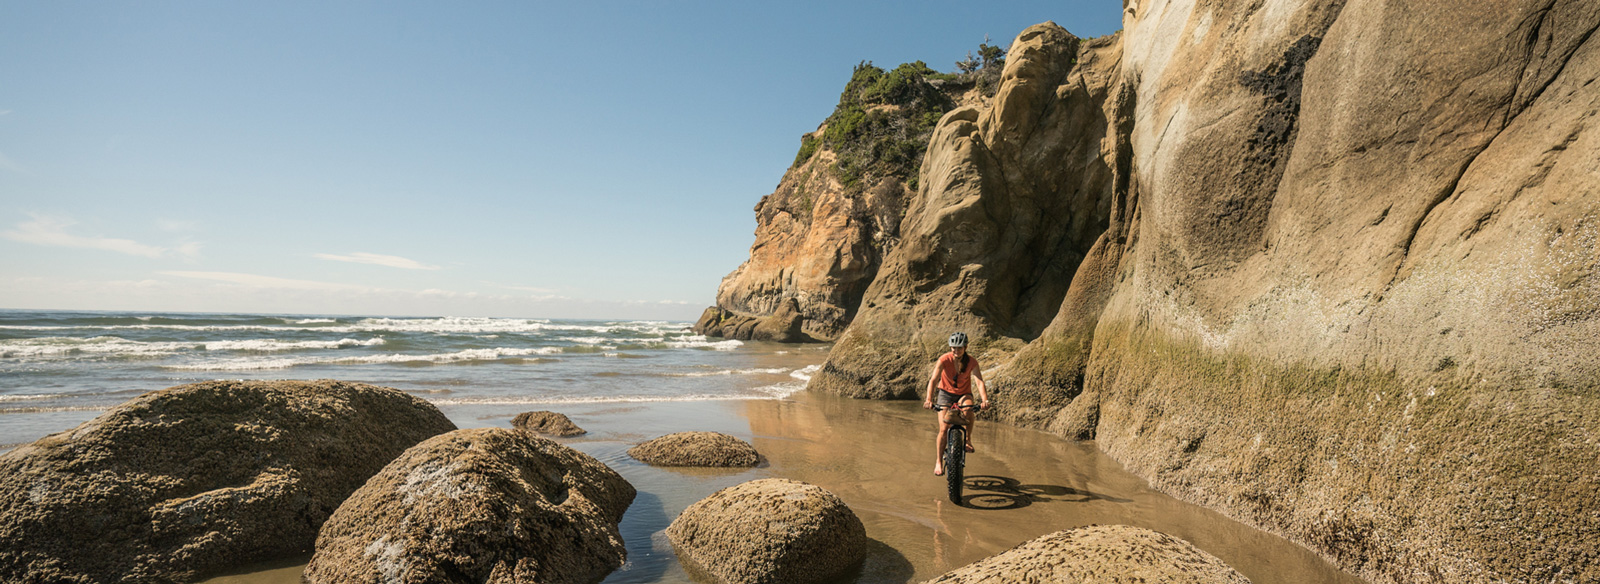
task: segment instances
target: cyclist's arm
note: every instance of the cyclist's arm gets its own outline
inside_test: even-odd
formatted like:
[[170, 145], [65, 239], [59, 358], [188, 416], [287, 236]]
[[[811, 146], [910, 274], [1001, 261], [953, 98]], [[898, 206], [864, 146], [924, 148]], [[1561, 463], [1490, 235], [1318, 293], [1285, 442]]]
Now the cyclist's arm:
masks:
[[986, 382], [983, 378], [981, 364], [975, 364], [973, 369], [972, 376], [974, 383], [974, 387], [977, 391], [980, 398], [980, 407], [987, 408], [989, 401], [987, 394]]
[[933, 367], [931, 375], [925, 390], [925, 395], [924, 408], [932, 408], [936, 384], [939, 377], [940, 369], [939, 363], [937, 361]]

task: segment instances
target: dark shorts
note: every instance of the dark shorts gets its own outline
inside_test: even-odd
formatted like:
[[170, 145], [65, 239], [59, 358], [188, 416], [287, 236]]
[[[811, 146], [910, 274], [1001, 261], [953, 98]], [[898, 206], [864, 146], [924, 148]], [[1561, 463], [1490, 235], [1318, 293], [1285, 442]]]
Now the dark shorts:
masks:
[[941, 388], [936, 391], [935, 404], [937, 408], [942, 409], [958, 403], [964, 398], [970, 398], [970, 394], [954, 394], [947, 392]]

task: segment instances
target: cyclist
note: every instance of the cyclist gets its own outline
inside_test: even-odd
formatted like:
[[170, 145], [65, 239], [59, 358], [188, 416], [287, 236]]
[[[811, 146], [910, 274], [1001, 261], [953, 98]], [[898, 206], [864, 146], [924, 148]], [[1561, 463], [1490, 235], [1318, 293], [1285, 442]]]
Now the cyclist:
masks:
[[934, 468], [934, 475], [944, 475], [942, 454], [945, 448], [946, 434], [951, 424], [956, 421], [955, 416], [960, 416], [967, 429], [965, 451], [974, 452], [971, 440], [976, 413], [969, 410], [954, 410], [942, 409], [954, 404], [967, 405], [972, 403], [972, 390], [975, 384], [980, 400], [980, 409], [988, 409], [989, 402], [981, 368], [977, 360], [966, 354], [968, 338], [963, 332], [957, 332], [948, 337], [949, 352], [940, 356], [934, 367], [925, 391], [924, 409], [933, 409], [936, 404], [944, 411], [938, 411], [938, 432], [936, 436], [936, 462]]

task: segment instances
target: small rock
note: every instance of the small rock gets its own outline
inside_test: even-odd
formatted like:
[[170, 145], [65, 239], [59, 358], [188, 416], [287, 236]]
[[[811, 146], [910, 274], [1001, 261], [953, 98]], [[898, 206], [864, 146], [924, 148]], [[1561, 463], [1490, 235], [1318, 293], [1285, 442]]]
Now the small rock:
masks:
[[318, 536], [315, 552], [302, 577], [305, 583], [390, 582], [592, 584], [622, 565], [626, 553], [617, 525], [637, 492], [622, 477], [592, 457], [544, 438], [504, 428], [460, 430], [434, 437], [406, 451], [354, 493], [330, 518]]
[[577, 426], [565, 415], [560, 413], [547, 411], [533, 411], [519, 414], [514, 419], [512, 424], [515, 429], [537, 434], [565, 437], [575, 436], [585, 434], [587, 431]]
[[1215, 557], [1178, 538], [1151, 530], [1124, 525], [1092, 526], [1052, 533], [1025, 543], [1000, 554], [947, 573], [924, 584], [1035, 584], [1041, 582], [1084, 584], [1119, 584], [1131, 582], [1143, 582], [1171, 584], [1248, 584], [1249, 580]]
[[752, 445], [732, 436], [714, 432], [681, 432], [663, 436], [628, 449], [628, 454], [638, 460], [654, 466], [733, 467], [754, 467], [761, 463], [762, 457]]
[[722, 584], [810, 584], [839, 578], [864, 560], [868, 541], [861, 520], [835, 495], [821, 487], [785, 479], [761, 479], [726, 488], [690, 506], [671, 525], [666, 532], [685, 568]]

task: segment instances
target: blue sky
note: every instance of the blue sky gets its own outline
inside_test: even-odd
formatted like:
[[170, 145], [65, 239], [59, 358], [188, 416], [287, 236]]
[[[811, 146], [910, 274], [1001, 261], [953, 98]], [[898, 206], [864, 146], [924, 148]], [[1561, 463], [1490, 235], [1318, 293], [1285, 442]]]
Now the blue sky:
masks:
[[667, 319], [693, 319], [713, 300], [718, 281], [747, 257], [755, 226], [752, 206], [776, 185], [805, 134], [829, 115], [854, 64], [865, 59], [887, 67], [916, 59], [947, 71], [987, 36], [1003, 45], [1031, 24], [1052, 20], [1081, 36], [1107, 35], [1120, 27], [1120, 2], [695, 3], [35, 2], [0, 0], [0, 308]]

